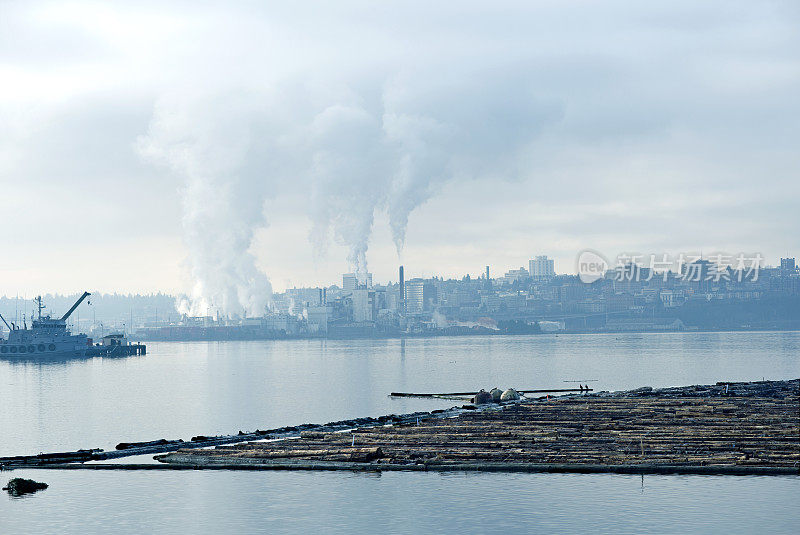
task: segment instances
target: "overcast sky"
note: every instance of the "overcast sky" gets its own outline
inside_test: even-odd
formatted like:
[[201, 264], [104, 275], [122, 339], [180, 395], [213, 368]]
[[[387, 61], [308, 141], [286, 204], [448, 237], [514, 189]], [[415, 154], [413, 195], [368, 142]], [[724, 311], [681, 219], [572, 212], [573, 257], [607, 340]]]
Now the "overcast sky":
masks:
[[496, 274], [522, 266], [536, 253], [555, 257], [558, 272], [573, 272], [576, 253], [587, 247], [606, 253], [761, 252], [771, 264], [787, 254], [800, 255], [800, 3], [792, 1], [549, 2], [194, 2], [0, 2], [0, 295], [96, 289], [103, 291], [188, 291], [200, 281], [204, 292], [227, 292], [215, 286], [238, 285], [239, 297], [263, 272], [277, 291], [289, 286], [341, 283], [340, 273], [365, 264], [378, 281], [395, 280], [399, 247], [408, 276], [478, 274], [488, 263]]

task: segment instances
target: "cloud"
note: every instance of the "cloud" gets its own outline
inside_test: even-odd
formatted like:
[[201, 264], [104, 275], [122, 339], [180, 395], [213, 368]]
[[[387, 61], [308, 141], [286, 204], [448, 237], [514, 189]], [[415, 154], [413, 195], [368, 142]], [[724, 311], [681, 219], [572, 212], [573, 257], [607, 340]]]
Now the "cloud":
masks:
[[[173, 254], [188, 257], [196, 301], [231, 311], [257, 309], [268, 299], [267, 266], [274, 277], [312, 285], [346, 269], [369, 269], [393, 277], [398, 253], [421, 267], [438, 246], [454, 259], [425, 269], [465, 270], [479, 260], [473, 251], [497, 251], [497, 239], [519, 259], [591, 238], [582, 248], [617, 242], [621, 225], [643, 251], [680, 238], [662, 236], [666, 220], [660, 201], [668, 199], [676, 230], [691, 220], [713, 240], [775, 255], [800, 246], [782, 212], [800, 197], [797, 177], [800, 71], [798, 12], [793, 3], [677, 2], [667, 7], [626, 3], [462, 3], [458, 9], [409, 1], [366, 7], [358, 2], [284, 4], [152, 2], [117, 7], [79, 2], [66, 7], [45, 3], [14, 4], [0, 23], [0, 121], [0, 177], [13, 183], [0, 200], [8, 226], [19, 225], [19, 206], [40, 203], [42, 195], [15, 185], [31, 181], [43, 189], [81, 190], [87, 205], [123, 203], [108, 192], [114, 179], [143, 204], [161, 207], [132, 232], [144, 244], [153, 231], [183, 237], [185, 248]], [[275, 231], [264, 203], [282, 208], [281, 222], [306, 229], [308, 242], [265, 240], [273, 249], [260, 248], [258, 236]], [[92, 226], [92, 210], [77, 213], [53, 199], [46, 210], [74, 230]], [[618, 207], [613, 222], [583, 234], [587, 207]], [[727, 213], [712, 200], [721, 189], [738, 199]], [[167, 189], [181, 189], [181, 203], [164, 210]], [[557, 220], [540, 217], [528, 205], [559, 214]], [[110, 244], [118, 226], [96, 230]], [[308, 272], [312, 249], [323, 272]], [[12, 244], [11, 255], [29, 256], [24, 244]], [[759, 233], [744, 228], [743, 219], [758, 220]], [[73, 231], [65, 241], [74, 244], [85, 237]], [[684, 240], [700, 239], [696, 233], [680, 230]], [[329, 264], [326, 251], [342, 259]], [[66, 174], [75, 187], [63, 186]]]

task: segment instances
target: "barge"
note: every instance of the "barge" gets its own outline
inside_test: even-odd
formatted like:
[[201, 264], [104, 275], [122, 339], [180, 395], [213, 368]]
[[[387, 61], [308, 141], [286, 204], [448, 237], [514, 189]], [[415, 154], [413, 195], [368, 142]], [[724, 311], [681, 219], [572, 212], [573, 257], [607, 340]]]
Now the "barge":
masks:
[[45, 308], [40, 295], [36, 299], [38, 314], [37, 319], [33, 320], [30, 329], [24, 321], [22, 328], [13, 322], [9, 323], [1, 314], [0, 318], [9, 331], [8, 339], [0, 338], [0, 360], [31, 361], [65, 360], [88, 357], [103, 356], [125, 356], [146, 354], [146, 347], [142, 344], [130, 344], [122, 334], [105, 336], [102, 344], [96, 344], [84, 333], [72, 334], [67, 325], [67, 320], [83, 301], [92, 294], [85, 292], [61, 318], [55, 318], [41, 313]]

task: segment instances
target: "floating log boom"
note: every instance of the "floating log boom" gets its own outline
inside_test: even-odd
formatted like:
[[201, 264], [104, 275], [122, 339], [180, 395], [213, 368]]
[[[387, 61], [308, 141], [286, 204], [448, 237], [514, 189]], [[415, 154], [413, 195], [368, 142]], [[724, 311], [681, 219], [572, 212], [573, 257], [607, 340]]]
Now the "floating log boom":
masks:
[[[656, 389], [647, 387], [621, 392], [599, 392], [512, 401], [482, 405], [466, 404], [446, 410], [362, 418], [211, 437], [198, 435], [189, 441], [161, 440], [118, 444], [119, 451], [83, 450], [76, 452], [0, 458], [0, 468], [144, 469], [327, 470], [405, 470], [615, 473], [772, 474], [800, 474], [800, 379], [787, 381], [765, 381], [746, 383], [725, 383]], [[155, 457], [164, 464], [110, 464], [86, 463], [122, 457], [169, 452]]]
[[[601, 471], [635, 473], [773, 474], [800, 473], [800, 428], [798, 380], [769, 382], [724, 384], [654, 390], [648, 387], [621, 393], [601, 393], [481, 405], [466, 405], [456, 417], [423, 419], [398, 424], [358, 428], [345, 433], [310, 430], [302, 433], [299, 440], [242, 443], [210, 449], [184, 449], [156, 458], [164, 463], [197, 467], [249, 467], [253, 469], [409, 470], [552, 471]], [[375, 448], [370, 461], [345, 461], [348, 448]]]
[[[431, 393], [416, 393], [394, 392], [390, 393], [391, 397], [446, 397], [473, 396], [477, 394], [477, 390], [470, 392]], [[515, 390], [520, 394], [543, 393], [543, 394], [552, 393], [590, 392], [594, 390], [590, 388], [580, 388], [578, 389], [572, 388], [566, 389], [544, 389], [522, 390]]]

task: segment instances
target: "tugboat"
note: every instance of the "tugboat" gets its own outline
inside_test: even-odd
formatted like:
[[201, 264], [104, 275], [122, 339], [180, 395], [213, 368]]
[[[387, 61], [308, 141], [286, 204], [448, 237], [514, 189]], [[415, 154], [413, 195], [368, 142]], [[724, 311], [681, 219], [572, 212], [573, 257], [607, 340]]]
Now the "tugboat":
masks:
[[42, 311], [45, 307], [40, 296], [36, 298], [38, 309], [38, 319], [32, 321], [32, 325], [29, 330], [25, 324], [23, 329], [13, 323], [9, 324], [0, 314], [0, 318], [9, 330], [9, 335], [7, 340], [0, 338], [0, 358], [5, 359], [16, 358], [29, 360], [46, 359], [65, 359], [85, 357], [89, 348], [89, 341], [85, 334], [72, 335], [65, 322], [80, 304], [89, 296], [90, 292], [85, 292], [61, 318], [53, 318], [49, 315], [42, 316]]

